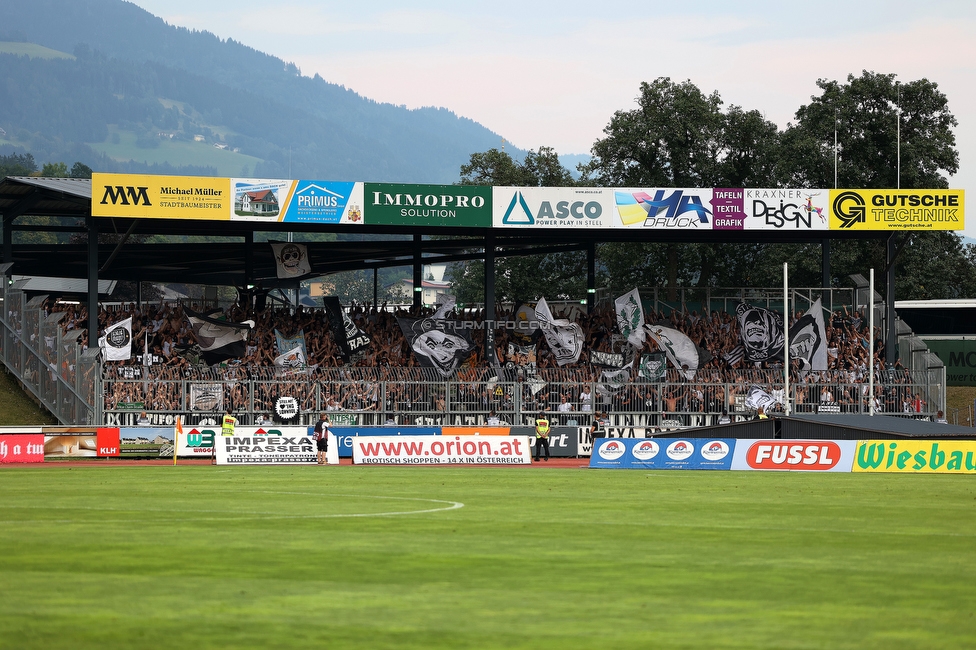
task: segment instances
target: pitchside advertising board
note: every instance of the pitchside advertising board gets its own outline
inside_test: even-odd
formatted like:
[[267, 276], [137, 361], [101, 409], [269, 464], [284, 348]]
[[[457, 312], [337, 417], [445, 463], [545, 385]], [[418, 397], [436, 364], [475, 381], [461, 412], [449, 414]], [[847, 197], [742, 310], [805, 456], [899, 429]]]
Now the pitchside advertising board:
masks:
[[401, 436], [353, 437], [353, 462], [357, 464], [427, 465], [511, 465], [532, 463], [528, 436]]
[[736, 440], [731, 470], [784, 471], [835, 472], [851, 472], [857, 441], [805, 440]]
[[[221, 465], [250, 465], [263, 464], [286, 465], [317, 465], [317, 454], [315, 440], [309, 435], [307, 427], [237, 427], [234, 434], [230, 436], [221, 435], [214, 438], [216, 464]], [[337, 446], [333, 438], [332, 449]], [[337, 453], [334, 461], [338, 463]]]
[[614, 469], [679, 469], [724, 470], [730, 469], [735, 441], [731, 439], [651, 439], [615, 438], [607, 439], [599, 438], [593, 442], [594, 449], [590, 459], [589, 468]]
[[[344, 458], [353, 458], [353, 439], [357, 437], [408, 436], [435, 436], [441, 434], [441, 427], [400, 427], [394, 426], [372, 427], [362, 426], [364, 427], [330, 427], [330, 432], [336, 436], [337, 442], [336, 446], [339, 457]], [[309, 427], [308, 431], [311, 436], [314, 427]]]
[[24, 428], [15, 433], [0, 433], [0, 464], [11, 463], [36, 463], [43, 462], [45, 458], [45, 442], [44, 437], [39, 428], [35, 431], [31, 428]]
[[857, 442], [856, 458], [853, 467], [853, 472], [904, 473], [927, 473], [976, 474], [976, 441], [930, 441], [908, 440], [887, 441], [867, 440]]

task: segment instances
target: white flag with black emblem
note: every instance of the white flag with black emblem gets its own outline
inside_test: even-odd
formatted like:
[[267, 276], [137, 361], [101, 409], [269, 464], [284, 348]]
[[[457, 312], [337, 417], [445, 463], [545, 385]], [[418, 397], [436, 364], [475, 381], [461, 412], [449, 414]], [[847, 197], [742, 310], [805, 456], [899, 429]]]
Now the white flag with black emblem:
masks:
[[636, 288], [626, 294], [615, 299], [615, 306], [618, 325], [621, 333], [634, 347], [641, 348], [645, 338], [645, 319], [641, 300], [638, 289]]
[[111, 361], [130, 360], [131, 356], [132, 332], [132, 318], [130, 317], [111, 326], [106, 330], [104, 336], [99, 338], [98, 343], [101, 349], [104, 360]]

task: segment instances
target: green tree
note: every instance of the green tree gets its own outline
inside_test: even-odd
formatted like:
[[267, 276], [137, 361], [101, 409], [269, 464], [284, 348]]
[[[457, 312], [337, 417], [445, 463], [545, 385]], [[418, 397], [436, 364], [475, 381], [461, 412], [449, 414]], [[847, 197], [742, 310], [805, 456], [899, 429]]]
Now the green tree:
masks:
[[[591, 162], [580, 168], [583, 175], [581, 182], [613, 187], [775, 187], [777, 183], [777, 155], [780, 135], [776, 125], [764, 119], [758, 111], [731, 106], [723, 113], [723, 102], [717, 91], [707, 95], [689, 81], [675, 83], [669, 78], [660, 78], [650, 83], [641, 83], [636, 109], [616, 112], [604, 130], [605, 136], [593, 143]], [[668, 285], [673, 300], [677, 286], [714, 284], [721, 277], [725, 283], [742, 257], [742, 247], [724, 244], [691, 244], [616, 243], [601, 246], [601, 261], [615, 290], [652, 280], [655, 285]], [[626, 277], [630, 281], [619, 285], [615, 277]]]
[[[863, 71], [859, 77], [848, 75], [846, 83], [822, 79], [816, 81], [821, 93], [796, 111], [795, 120], [784, 132], [779, 159], [779, 175], [788, 186], [834, 187], [835, 132], [837, 141], [836, 174], [838, 187], [865, 188], [947, 188], [949, 176], [959, 171], [959, 157], [952, 128], [958, 124], [937, 84], [925, 78], [898, 84], [895, 75]], [[896, 262], [896, 294], [899, 299], [945, 298], [976, 295], [976, 285], [972, 278], [972, 263], [958, 236], [948, 231], [898, 234], [896, 244], [902, 251]], [[863, 273], [871, 267], [880, 272], [886, 267], [885, 244], [878, 240], [836, 241], [832, 247], [832, 271], [835, 282], [842, 282], [851, 273]], [[899, 171], [899, 130], [900, 134], [900, 176]]]
[[[497, 257], [495, 264], [495, 297], [499, 301], [538, 297], [561, 298], [577, 298], [585, 296], [586, 259], [584, 253], [571, 251], [541, 255]], [[523, 161], [516, 161], [506, 152], [495, 149], [471, 155], [470, 162], [460, 167], [460, 184], [535, 187], [562, 187], [576, 185], [573, 176], [560, 162], [557, 153], [551, 147], [541, 146], [538, 151], [530, 150]], [[452, 290], [460, 302], [467, 304], [484, 302], [484, 262], [476, 260], [454, 264], [447, 272], [447, 277], [452, 283]]]
[[65, 178], [69, 176], [67, 165], [63, 162], [58, 162], [56, 163], [45, 163], [40, 173], [41, 177], [54, 178]]
[[530, 150], [523, 161], [516, 161], [509, 153], [493, 148], [487, 151], [472, 154], [468, 163], [462, 165], [460, 169], [460, 185], [519, 186], [523, 187], [562, 186], [570, 186], [576, 184], [571, 174], [559, 161], [558, 155], [551, 147], [541, 146], [538, 152]]
[[7, 155], [0, 155], [0, 178], [8, 176], [28, 176], [37, 170], [36, 164], [31, 153], [20, 154], [14, 153]]
[[[952, 129], [958, 124], [948, 107], [948, 100], [935, 83], [923, 79], [897, 84], [894, 75], [863, 71], [860, 77], [848, 75], [846, 84], [821, 79], [816, 82], [822, 93], [797, 110], [794, 124], [790, 124], [784, 134], [780, 160], [780, 169], [784, 182], [793, 186], [834, 187], [834, 138], [836, 130], [838, 186], [854, 188], [947, 188], [947, 178], [959, 170], [959, 157]], [[898, 173], [899, 113], [901, 169], [900, 180]]]
[[68, 175], [72, 178], [84, 178], [89, 179], [92, 177], [93, 171], [90, 167], [80, 162], [75, 162]]

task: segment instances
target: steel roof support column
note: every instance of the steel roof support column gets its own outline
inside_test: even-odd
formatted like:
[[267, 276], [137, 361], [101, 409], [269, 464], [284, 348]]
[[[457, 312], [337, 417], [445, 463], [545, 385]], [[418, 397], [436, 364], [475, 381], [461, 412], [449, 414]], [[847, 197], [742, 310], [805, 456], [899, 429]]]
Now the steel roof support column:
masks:
[[96, 220], [92, 217], [88, 217], [86, 221], [88, 232], [88, 277], [88, 348], [91, 349], [98, 345], [98, 275], [99, 263], [98, 248], [98, 230]]
[[587, 313], [592, 313], [595, 306], [596, 287], [595, 286], [595, 250], [596, 242], [591, 238], [587, 245], [587, 294], [586, 299], [587, 309]]
[[12, 222], [17, 217], [4, 215], [3, 222], [3, 230], [2, 234], [3, 238], [3, 263], [13, 263], [12, 256]]
[[831, 267], [830, 258], [831, 254], [830, 249], [830, 240], [826, 238], [821, 241], [821, 248], [822, 258], [821, 262], [822, 272], [822, 288], [828, 288], [832, 286], [831, 277]]
[[[253, 231], [247, 231], [244, 235], [244, 282], [243, 284], [245, 289], [254, 283], [254, 265], [253, 261], [254, 255], [254, 240]], [[250, 304], [249, 309], [254, 307]]]
[[495, 235], [489, 231], [485, 236], [484, 261], [484, 298], [485, 302], [484, 319], [485, 326], [484, 333], [485, 356], [484, 363], [494, 366], [496, 362], [494, 339], [494, 323], [496, 319], [495, 304]]
[[413, 246], [413, 297], [412, 306], [418, 311], [422, 307], [423, 289], [422, 285], [423, 281], [422, 235], [416, 233], [413, 237], [414, 248]]
[[[894, 304], [895, 300], [895, 266], [894, 262], [896, 254], [895, 243], [895, 234], [893, 233], [887, 237], [886, 256], [887, 271], [886, 276], [886, 326], [887, 332], [885, 338], [886, 368], [891, 369], [896, 361], [897, 330], [895, 320]], [[870, 297], [869, 302], [874, 298]]]

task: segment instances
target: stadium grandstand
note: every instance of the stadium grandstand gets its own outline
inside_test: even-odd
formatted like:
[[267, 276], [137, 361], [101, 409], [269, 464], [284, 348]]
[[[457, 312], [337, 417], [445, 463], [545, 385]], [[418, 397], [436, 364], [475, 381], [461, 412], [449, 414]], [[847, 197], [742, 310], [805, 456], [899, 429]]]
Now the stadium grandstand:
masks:
[[[143, 421], [164, 427], [182, 416], [188, 424], [211, 424], [228, 408], [248, 424], [269, 421], [309, 424], [326, 410], [337, 424], [481, 425], [492, 415], [509, 424], [527, 424], [538, 411], [551, 412], [557, 424], [587, 426], [598, 419], [614, 425], [669, 430], [753, 417], [759, 407], [803, 413], [882, 413], [929, 420], [945, 409], [944, 367], [904, 367], [894, 354], [891, 317], [870, 331], [868, 312], [890, 312], [856, 290], [818, 289], [791, 290], [784, 309], [784, 289], [741, 289], [718, 297], [667, 304], [653, 286], [619, 298], [593, 286], [593, 242], [647, 237], [649, 231], [492, 228], [490, 205], [476, 227], [438, 228], [411, 223], [380, 227], [361, 223], [362, 213], [346, 207], [353, 224], [335, 228], [402, 235], [396, 242], [256, 245], [254, 231], [323, 230], [321, 223], [228, 221], [219, 225], [221, 234], [241, 237], [240, 244], [221, 245], [219, 254], [189, 245], [127, 245], [128, 234], [202, 234], [214, 232], [214, 223], [153, 214], [124, 217], [133, 206], [109, 205], [123, 216], [93, 214], [92, 181], [6, 178], [0, 184], [0, 208], [5, 222], [2, 273], [26, 278], [2, 284], [2, 357], [8, 369], [64, 423], [127, 426]], [[525, 304], [495, 304], [491, 274], [486, 274], [484, 309], [460, 309], [448, 299], [435, 307], [408, 305], [342, 305], [332, 296], [320, 307], [268, 305], [249, 290], [256, 284], [297, 287], [297, 279], [355, 268], [414, 265], [414, 287], [420, 287], [423, 264], [483, 258], [490, 269], [495, 254], [535, 254], [557, 250], [588, 251], [588, 293], [585, 307], [547, 303], [541, 295]], [[225, 304], [178, 300], [113, 304], [98, 298], [100, 279], [167, 280], [238, 287], [238, 300]], [[14, 246], [12, 231], [37, 227], [13, 223], [22, 215], [63, 215], [70, 223], [52, 229], [87, 233], [86, 245]], [[799, 233], [701, 230], [693, 235], [701, 240], [823, 241], [826, 268], [830, 237], [879, 237], [878, 233], [846, 230]], [[42, 269], [62, 277], [87, 278], [86, 302], [67, 302], [27, 287]], [[128, 195], [106, 181], [102, 203], [141, 199], [146, 188], [132, 186]], [[232, 179], [137, 178], [142, 183], [229, 185]], [[102, 222], [123, 236], [113, 245], [97, 242]], [[682, 240], [690, 235], [664, 230], [652, 233], [656, 240]], [[477, 192], [490, 197], [492, 188], [444, 187], [440, 192]], [[297, 193], [305, 181], [266, 181]], [[520, 191], [499, 204], [529, 207]], [[374, 196], [389, 198], [406, 186], [390, 187]], [[789, 350], [790, 380], [785, 383], [784, 348]], [[423, 240], [432, 233], [458, 239]]]

